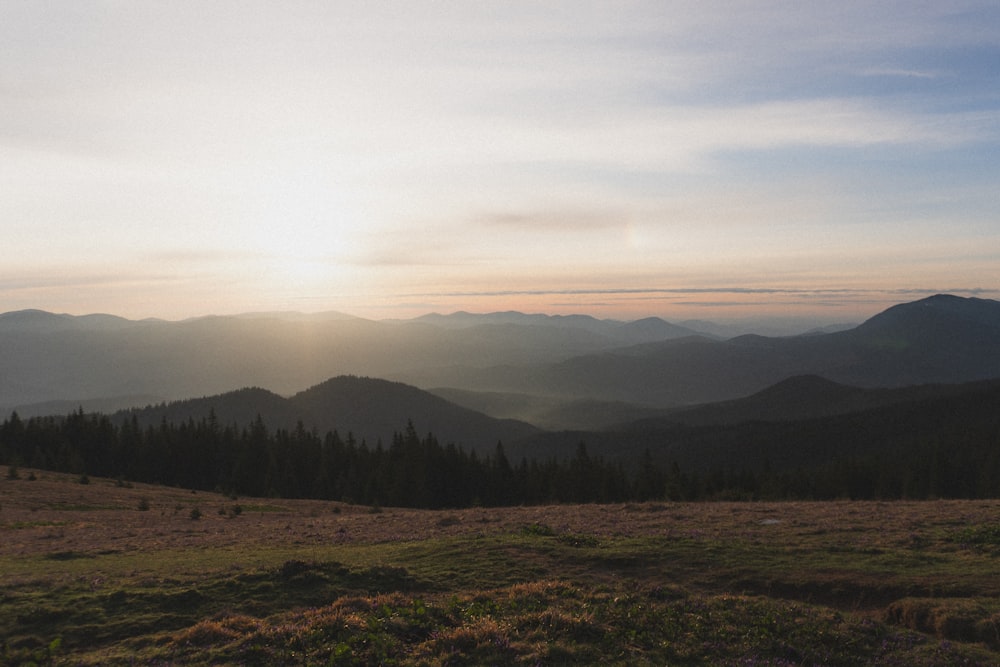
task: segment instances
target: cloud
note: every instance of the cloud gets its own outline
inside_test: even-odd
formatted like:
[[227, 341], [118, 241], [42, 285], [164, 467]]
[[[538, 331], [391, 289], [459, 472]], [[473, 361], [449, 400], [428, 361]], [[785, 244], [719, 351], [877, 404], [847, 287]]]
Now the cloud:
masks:
[[39, 290], [57, 290], [62, 291], [140, 285], [178, 283], [185, 282], [190, 279], [175, 274], [151, 272], [147, 273], [134, 273], [123, 274], [114, 272], [102, 273], [86, 273], [75, 271], [67, 271], [61, 274], [46, 271], [29, 274], [17, 273], [0, 276], [0, 292], [27, 292]]
[[555, 210], [518, 213], [510, 212], [486, 214], [473, 217], [472, 225], [483, 225], [506, 229], [554, 232], [582, 232], [590, 230], [619, 229], [628, 224], [628, 215], [616, 212], [585, 209], [573, 210]]
[[876, 77], [897, 77], [923, 79], [935, 79], [947, 75], [942, 70], [922, 70], [898, 68], [886, 67], [873, 67], [865, 69], [861, 72], [861, 76]]
[[260, 252], [242, 252], [234, 250], [194, 248], [177, 248], [166, 250], [160, 250], [144, 253], [143, 257], [150, 262], [157, 263], [164, 262], [174, 264], [213, 264], [221, 262], [240, 261], [253, 261], [265, 259], [270, 255]]
[[[637, 295], [666, 296], [711, 295], [772, 295], [811, 296], [826, 298], [830, 296], [840, 296], [851, 300], [868, 295], [889, 294], [904, 296], [930, 295], [944, 293], [973, 295], [1000, 294], [1000, 288], [992, 289], [975, 287], [882, 289], [834, 288], [752, 288], [736, 287], [694, 288], [678, 287], [676, 288], [586, 288], [460, 291], [447, 291], [407, 294], [402, 296], [411, 297], [482, 297], [595, 295], [624, 296]], [[723, 302], [712, 301], [704, 303], [718, 304]]]
[[[792, 0], [497, 3], [436, 2], [393, 6], [356, 2], [274, 4], [225, 0], [192, 10], [189, 4], [139, 1], [130, 3], [0, 3], [0, 171], [7, 271], [59, 281], [75, 270], [84, 284], [105, 270], [123, 276], [187, 274], [206, 291], [218, 280], [246, 288], [245, 300], [294, 297], [294, 288], [268, 288], [280, 275], [313, 285], [311, 294], [381, 294], [467, 284], [469, 299], [493, 293], [482, 285], [609, 285], [608, 297], [624, 295], [614, 285], [687, 284], [686, 278], [756, 285], [764, 274], [830, 285], [850, 274], [872, 282], [894, 270], [893, 284], [990, 282], [985, 259], [973, 263], [969, 247], [992, 247], [1000, 120], [989, 63], [998, 40], [996, 3], [967, 1], [806, 4]], [[197, 313], [200, 296], [176, 295]]]

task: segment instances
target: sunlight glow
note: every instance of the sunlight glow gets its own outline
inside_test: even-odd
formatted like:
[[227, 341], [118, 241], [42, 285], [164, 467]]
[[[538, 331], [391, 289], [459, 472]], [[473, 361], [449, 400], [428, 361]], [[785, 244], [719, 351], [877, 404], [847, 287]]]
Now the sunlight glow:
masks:
[[[146, 317], [246, 310], [341, 310], [391, 318], [404, 310], [487, 310], [493, 305], [547, 311], [675, 316], [684, 298], [635, 296], [630, 290], [761, 286], [820, 292], [850, 288], [973, 292], [1000, 285], [996, 209], [1000, 123], [995, 62], [1000, 10], [988, 0], [962, 0], [963, 11], [942, 3], [854, 3], [789, 10], [788, 2], [719, 3], [421, 3], [388, 9], [348, 2], [255, 5], [253, 12], [213, 3], [194, 11], [183, 3], [71, 3], [74, 11], [53, 11], [49, 3], [0, 3], [0, 138], [4, 259], [0, 267], [0, 312], [22, 307]], [[755, 299], [722, 299], [739, 313], [751, 302], [819, 314], [838, 307], [823, 299], [790, 301], [765, 293]]]

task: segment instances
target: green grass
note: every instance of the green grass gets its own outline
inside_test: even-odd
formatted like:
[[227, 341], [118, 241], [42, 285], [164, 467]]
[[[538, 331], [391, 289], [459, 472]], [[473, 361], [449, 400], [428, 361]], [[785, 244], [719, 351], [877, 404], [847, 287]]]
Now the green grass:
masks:
[[994, 552], [1000, 551], [1000, 524], [987, 524], [967, 527], [957, 532], [953, 540], [961, 545], [970, 546], [983, 550]]
[[[688, 524], [639, 537], [559, 529], [560, 521], [529, 523], [501, 533], [467, 533], [396, 542], [295, 544], [116, 550], [113, 545], [0, 557], [0, 664], [124, 665], [128, 664], [531, 665], [537, 664], [678, 665], [1000, 665], [1000, 590], [994, 524], [944, 519], [893, 533], [850, 526], [798, 530], [788, 526], [741, 529], [724, 534]], [[434, 520], [447, 527], [461, 523], [455, 515]]]

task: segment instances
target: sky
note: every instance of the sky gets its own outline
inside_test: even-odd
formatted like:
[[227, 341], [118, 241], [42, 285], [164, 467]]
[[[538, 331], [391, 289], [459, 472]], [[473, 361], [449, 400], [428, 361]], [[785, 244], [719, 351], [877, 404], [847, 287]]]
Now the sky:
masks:
[[647, 1], [338, 2], [0, 0], [0, 312], [27, 309], [173, 319], [254, 311], [339, 311], [370, 318], [404, 318], [431, 312], [516, 310], [632, 319], [656, 315], [671, 320], [774, 316], [857, 322], [891, 305], [941, 292], [1000, 299], [1000, 4], [994, 1]]

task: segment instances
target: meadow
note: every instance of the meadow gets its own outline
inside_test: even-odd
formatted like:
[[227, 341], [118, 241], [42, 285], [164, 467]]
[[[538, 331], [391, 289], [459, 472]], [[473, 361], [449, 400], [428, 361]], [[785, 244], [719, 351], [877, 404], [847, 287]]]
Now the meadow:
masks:
[[603, 663], [612, 665], [1000, 665], [1000, 501], [674, 503], [562, 505], [429, 511], [303, 500], [238, 497], [21, 468], [0, 479], [0, 664], [130, 665], [134, 664], [277, 665], [546, 665]]

